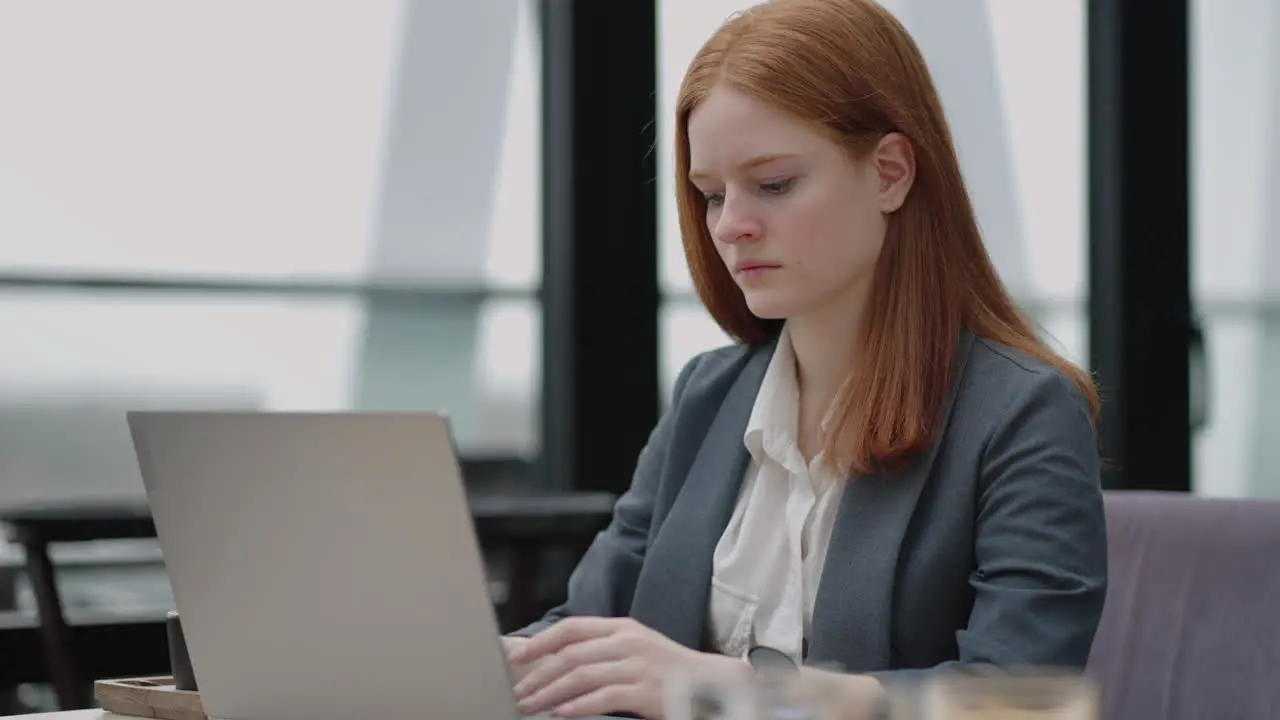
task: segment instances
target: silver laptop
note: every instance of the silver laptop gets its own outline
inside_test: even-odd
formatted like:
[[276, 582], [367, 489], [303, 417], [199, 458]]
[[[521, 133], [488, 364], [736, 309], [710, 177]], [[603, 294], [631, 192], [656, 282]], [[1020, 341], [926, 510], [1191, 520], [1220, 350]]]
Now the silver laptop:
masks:
[[406, 720], [412, 718], [498, 719], [519, 717], [447, 420], [439, 415], [197, 412], [132, 412], [128, 420], [205, 712], [212, 718], [234, 720]]

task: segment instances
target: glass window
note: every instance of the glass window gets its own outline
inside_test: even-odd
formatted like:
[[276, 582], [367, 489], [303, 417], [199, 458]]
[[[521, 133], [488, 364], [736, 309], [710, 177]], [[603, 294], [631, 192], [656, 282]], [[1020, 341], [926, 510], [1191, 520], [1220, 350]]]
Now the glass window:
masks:
[[728, 344], [730, 340], [714, 321], [697, 298], [680, 296], [666, 300], [660, 307], [659, 337], [661, 362], [659, 381], [664, 403], [670, 402], [673, 383], [686, 362], [695, 355]]
[[1280, 270], [1280, 72], [1280, 8], [1269, 0], [1244, 0], [1228, 4], [1197, 0], [1191, 4], [1192, 251], [1193, 301], [1205, 325], [1209, 365], [1209, 424], [1195, 440], [1195, 492], [1227, 496], [1280, 496], [1280, 448], [1272, 439], [1280, 432]]
[[[77, 294], [45, 290], [0, 291], [0, 335], [7, 339], [0, 359], [0, 472], [6, 478], [0, 502], [72, 495], [111, 497], [142, 491], [122, 413], [130, 409], [185, 407], [278, 410], [443, 410], [449, 413], [461, 452], [530, 455], [536, 450], [534, 398], [528, 389], [536, 382], [540, 340], [538, 309], [532, 301], [494, 300], [481, 303], [411, 297], [387, 301], [349, 297], [311, 298], [123, 292]], [[380, 314], [368, 311], [374, 301], [395, 304]]]
[[[129, 407], [246, 406], [268, 409], [439, 409], [450, 413], [464, 454], [536, 454], [540, 310], [534, 293], [540, 281], [539, 54], [534, 0], [477, 0], [447, 5], [387, 0], [264, 3], [211, 0], [165, 3], [124, 0], [114, 3], [0, 3], [0, 333], [7, 341], [0, 359], [0, 504], [34, 493], [100, 495], [139, 490], [121, 412]], [[66, 278], [119, 283], [126, 289], [70, 290]], [[257, 289], [212, 293], [206, 280]], [[298, 291], [303, 283], [332, 285], [326, 296]]]
[[44, 273], [177, 274], [363, 279], [376, 274], [398, 279], [531, 285], [537, 283], [537, 52], [531, 1], [482, 0], [448, 5], [448, 22], [441, 22], [442, 5], [381, 0], [305, 3], [233, 3], [201, 0], [179, 3], [6, 3], [0, 6], [0, 92], [6, 104], [0, 119], [0, 266]]

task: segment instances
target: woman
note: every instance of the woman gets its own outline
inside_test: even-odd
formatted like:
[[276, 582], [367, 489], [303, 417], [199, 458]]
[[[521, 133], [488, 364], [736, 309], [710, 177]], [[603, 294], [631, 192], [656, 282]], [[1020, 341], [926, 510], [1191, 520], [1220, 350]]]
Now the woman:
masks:
[[742, 673], [752, 648], [771, 647], [798, 663], [840, 666], [847, 695], [873, 706], [888, 685], [942, 670], [1017, 665], [1084, 666], [1100, 616], [1106, 587], [1106, 542], [1094, 424], [1099, 400], [1089, 377], [1044, 346], [1010, 299], [985, 252], [940, 104], [920, 53], [901, 24], [870, 0], [774, 0], [732, 18], [697, 53], [680, 88], [675, 121], [679, 211], [686, 255], [698, 292], [717, 323], [741, 343], [697, 356], [679, 374], [672, 403], [640, 456], [631, 488], [618, 502], [611, 525], [596, 539], [570, 580], [567, 603], [507, 641], [511, 663], [532, 668], [515, 688], [524, 712], [662, 714], [661, 679], [673, 666]]

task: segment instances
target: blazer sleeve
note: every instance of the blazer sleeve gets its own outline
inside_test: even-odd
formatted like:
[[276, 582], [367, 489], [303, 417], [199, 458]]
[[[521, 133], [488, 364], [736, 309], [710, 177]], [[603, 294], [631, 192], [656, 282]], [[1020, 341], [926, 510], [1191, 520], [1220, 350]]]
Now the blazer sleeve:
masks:
[[969, 580], [976, 596], [967, 627], [957, 633], [959, 660], [931, 670], [871, 673], [886, 684], [920, 678], [923, 672], [942, 670], [997, 674], [1001, 667], [1032, 666], [1084, 669], [1101, 619], [1108, 578], [1106, 525], [1101, 484], [1101, 465], [1096, 438], [1082, 397], [1066, 377], [1048, 372], [1006, 409], [982, 456], [975, 534], [975, 568]]
[[683, 392], [701, 356], [695, 356], [681, 371], [674, 385], [671, 405], [656, 425], [640, 454], [630, 487], [616, 502], [610, 524], [593, 541], [570, 577], [566, 602], [550, 611], [540, 620], [510, 634], [528, 638], [567, 616], [621, 617], [628, 615], [640, 571], [647, 549], [654, 502], [671, 439], [672, 429]]

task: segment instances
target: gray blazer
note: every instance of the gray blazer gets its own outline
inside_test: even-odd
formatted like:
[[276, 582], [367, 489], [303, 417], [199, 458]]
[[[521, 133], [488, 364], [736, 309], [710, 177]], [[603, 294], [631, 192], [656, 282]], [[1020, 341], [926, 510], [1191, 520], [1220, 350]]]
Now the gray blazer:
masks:
[[[943, 428], [930, 451], [896, 473], [852, 478], [841, 501], [815, 603], [807, 664], [836, 664], [849, 672], [872, 673], [886, 683], [917, 677], [919, 671], [1033, 664], [1083, 669], [1101, 616], [1107, 580], [1106, 536], [1098, 450], [1083, 399], [1063, 374], [1007, 347], [965, 333], [956, 356], [957, 370], [942, 414]], [[685, 646], [704, 650], [713, 551], [734, 507], [749, 456], [743, 442], [744, 430], [774, 349], [771, 345], [725, 347], [693, 358], [678, 376], [671, 407], [657, 425], [640, 456], [631, 487], [617, 502], [611, 524], [594, 541], [569, 580], [567, 602], [516, 635], [530, 635], [568, 615], [630, 616]]]

